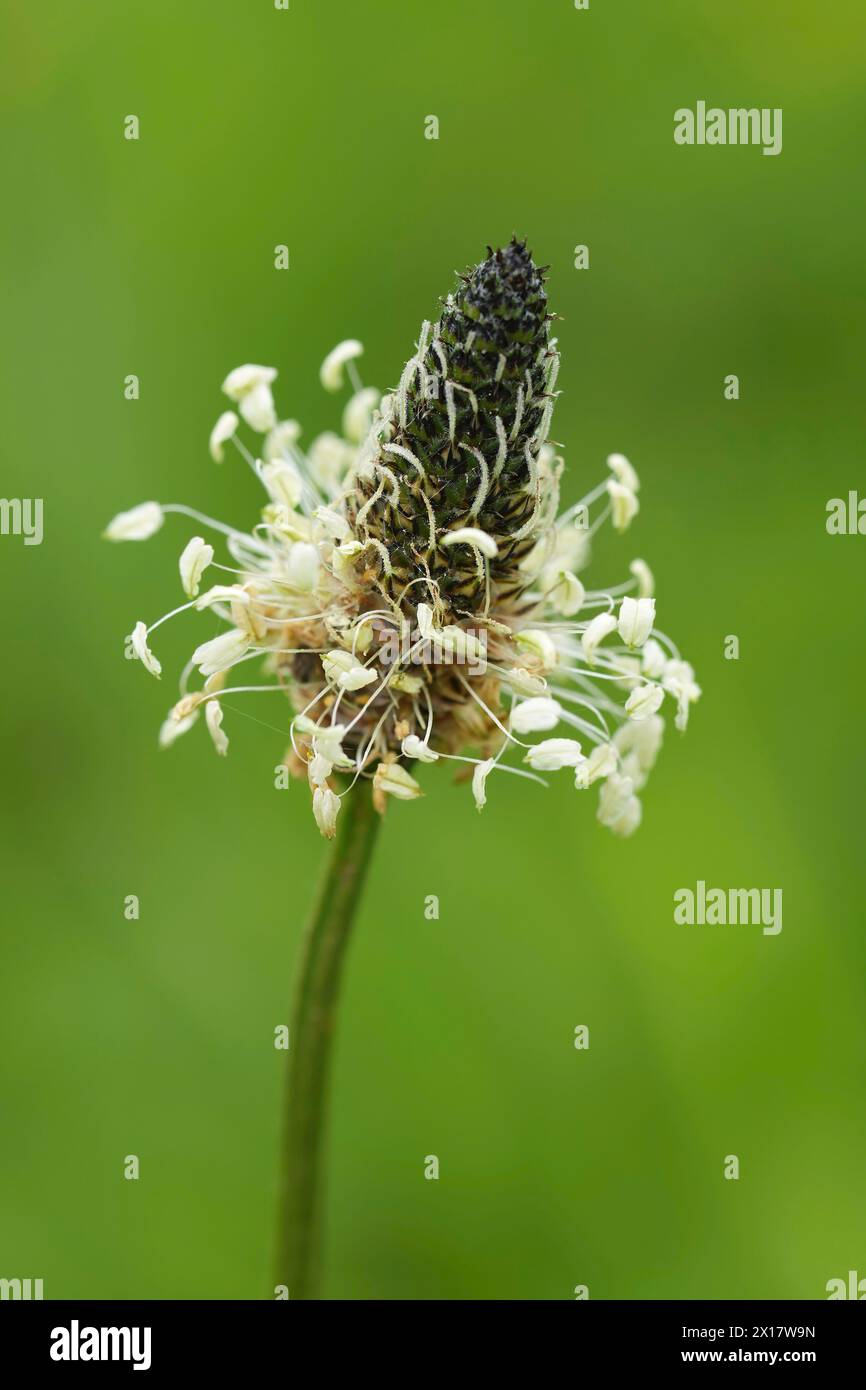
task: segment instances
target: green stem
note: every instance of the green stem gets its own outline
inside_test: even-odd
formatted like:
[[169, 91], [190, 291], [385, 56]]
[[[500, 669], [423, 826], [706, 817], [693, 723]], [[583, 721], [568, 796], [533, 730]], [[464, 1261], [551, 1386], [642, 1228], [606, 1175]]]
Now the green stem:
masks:
[[290, 1023], [287, 1088], [279, 1182], [279, 1203], [276, 1282], [287, 1286], [290, 1300], [317, 1298], [320, 1255], [322, 1190], [322, 1149], [330, 1053], [342, 965], [354, 915], [359, 902], [380, 818], [373, 808], [370, 782], [362, 780], [343, 798], [335, 837], [320, 884], [318, 895], [301, 944]]

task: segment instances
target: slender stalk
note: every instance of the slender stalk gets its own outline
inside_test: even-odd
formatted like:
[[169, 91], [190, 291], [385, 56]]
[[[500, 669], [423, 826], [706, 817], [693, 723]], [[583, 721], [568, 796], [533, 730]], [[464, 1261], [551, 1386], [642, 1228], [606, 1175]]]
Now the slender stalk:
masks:
[[317, 1298], [320, 1255], [322, 1191], [322, 1150], [330, 1054], [342, 966], [353, 918], [358, 905], [380, 818], [373, 808], [370, 783], [362, 779], [343, 800], [336, 833], [301, 946], [290, 1023], [288, 1067], [279, 1186], [279, 1202], [276, 1282], [287, 1286], [290, 1300]]

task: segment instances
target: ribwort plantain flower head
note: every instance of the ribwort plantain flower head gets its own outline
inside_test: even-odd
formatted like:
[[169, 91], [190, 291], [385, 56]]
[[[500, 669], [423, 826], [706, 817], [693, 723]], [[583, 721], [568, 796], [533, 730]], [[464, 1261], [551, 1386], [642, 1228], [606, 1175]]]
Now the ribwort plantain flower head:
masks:
[[[188, 537], [179, 557], [179, 578], [189, 601], [150, 625], [136, 623], [128, 648], [153, 676], [162, 672], [149, 640], [160, 624], [186, 610], [209, 611], [224, 624], [222, 632], [196, 646], [180, 680], [180, 696], [159, 731], [161, 745], [173, 744], [203, 713], [217, 753], [228, 751], [222, 704], [227, 696], [276, 691], [289, 701], [287, 767], [309, 783], [315, 820], [324, 836], [333, 836], [342, 799], [360, 778], [371, 779], [376, 806], [419, 797], [418, 764], [455, 761], [482, 809], [491, 773], [506, 772], [543, 783], [542, 773], [568, 770], [578, 791], [600, 784], [598, 819], [618, 834], [629, 835], [641, 821], [640, 793], [662, 743], [664, 702], [673, 702], [679, 730], [700, 693], [693, 670], [655, 623], [654, 580], [644, 560], [632, 560], [628, 579], [611, 587], [590, 587], [584, 579], [593, 536], [607, 520], [624, 533], [638, 512], [639, 478], [623, 454], [609, 455], [608, 473], [575, 504], [559, 512], [562, 454], [549, 439], [560, 358], [550, 327], [545, 280], [524, 243], [513, 240], [462, 277], [434, 323], [426, 321], [395, 389], [384, 395], [362, 384], [357, 368], [363, 345], [348, 339], [327, 355], [319, 376], [329, 392], [352, 386], [339, 433], [322, 433], [304, 451], [298, 422], [278, 419], [272, 395], [276, 369], [250, 364], [232, 370], [222, 387], [235, 409], [221, 413], [210, 435], [210, 454], [220, 463], [230, 442], [250, 466], [267, 497], [260, 518], [248, 532], [221, 524], [183, 505], [146, 503], [113, 519], [105, 533], [109, 540], [145, 540], [173, 512], [223, 537], [228, 563], [199, 534]], [[263, 440], [254, 454], [239, 436], [242, 422]], [[248, 662], [263, 665], [264, 683], [253, 684], [245, 674]]]

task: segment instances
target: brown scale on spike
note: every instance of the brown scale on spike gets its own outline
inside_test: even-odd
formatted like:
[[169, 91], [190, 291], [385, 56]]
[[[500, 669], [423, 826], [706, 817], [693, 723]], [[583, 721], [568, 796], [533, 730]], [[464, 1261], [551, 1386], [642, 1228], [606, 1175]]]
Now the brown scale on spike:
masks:
[[359, 561], [359, 569], [376, 562], [379, 589], [410, 616], [420, 602], [440, 603], [444, 621], [463, 621], [484, 611], [489, 581], [475, 551], [463, 543], [448, 549], [441, 543], [449, 531], [468, 526], [487, 532], [497, 543], [499, 555], [488, 562], [491, 605], [518, 595], [522, 585], [518, 566], [535, 543], [536, 469], [540, 443], [538, 435], [550, 399], [546, 384], [553, 355], [543, 271], [536, 267], [525, 243], [514, 239], [464, 275], [427, 339], [418, 367], [404, 384], [402, 409], [382, 436], [373, 464], [386, 466], [399, 482], [399, 498], [374, 466], [358, 475], [345, 509], [357, 538], [371, 543]]

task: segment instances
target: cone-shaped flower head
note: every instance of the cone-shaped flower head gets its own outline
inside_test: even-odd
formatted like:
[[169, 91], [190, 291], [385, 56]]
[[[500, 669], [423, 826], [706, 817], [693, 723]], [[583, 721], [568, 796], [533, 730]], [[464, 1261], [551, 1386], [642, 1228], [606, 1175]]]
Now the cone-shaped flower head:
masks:
[[[201, 535], [187, 533], [178, 568], [189, 601], [173, 612], [195, 609], [224, 620], [223, 630], [196, 645], [181, 681], [180, 698], [159, 730], [161, 746], [170, 746], [204, 714], [217, 753], [230, 748], [219, 702], [226, 696], [269, 691], [292, 702], [287, 767], [309, 782], [314, 818], [324, 836], [333, 836], [342, 798], [360, 776], [372, 780], [375, 805], [414, 800], [440, 771], [423, 765], [455, 760], [469, 774], [475, 805], [486, 806], [489, 779], [503, 771], [536, 781], [566, 769], [578, 792], [600, 783], [599, 819], [619, 834], [630, 834], [641, 821], [640, 791], [661, 743], [664, 701], [676, 703], [676, 727], [683, 729], [700, 690], [691, 667], [655, 623], [654, 580], [645, 560], [633, 560], [629, 579], [617, 585], [593, 587], [585, 577], [592, 535], [606, 519], [623, 532], [638, 514], [639, 475], [622, 453], [608, 456], [609, 473], [558, 516], [562, 459], [548, 441], [559, 362], [542, 274], [524, 243], [514, 240], [463, 275], [435, 321], [424, 321], [414, 351], [393, 390], [383, 396], [359, 378], [362, 344], [353, 338], [338, 345], [322, 365], [322, 384], [334, 392], [350, 380], [353, 392], [342, 413], [344, 435], [327, 431], [302, 450], [300, 424], [277, 416], [273, 395], [276, 369], [248, 363], [228, 373], [222, 387], [239, 411], [221, 414], [209, 441], [214, 460], [231, 444], [250, 464], [268, 496], [259, 523], [245, 531], [223, 526], [185, 505], [148, 503], [114, 519], [106, 533], [110, 540], [144, 539], [173, 512], [224, 535], [230, 563], [224, 566]], [[162, 619], [135, 625], [126, 652], [157, 677], [162, 669], [149, 644]], [[241, 421], [264, 438], [258, 459], [241, 438]], [[226, 577], [200, 594], [201, 572], [211, 566]], [[257, 684], [249, 663], [262, 657], [267, 680]], [[186, 688], [194, 669], [203, 681], [198, 690]]]
[[[546, 436], [558, 356], [549, 339], [547, 303], [543, 277], [524, 243], [514, 240], [462, 277], [457, 291], [445, 300], [440, 321], [423, 325], [416, 352], [406, 366], [371, 455], [359, 473], [348, 506], [348, 516], [362, 538], [374, 541], [383, 563], [383, 586], [401, 607], [416, 606], [435, 584], [445, 621], [475, 614], [483, 603], [488, 583], [495, 599], [507, 598], [523, 587], [518, 566], [534, 543], [534, 519], [538, 504], [539, 453]], [[449, 546], [450, 534], [470, 527], [494, 539], [497, 552], [488, 569], [478, 563], [479, 546], [469, 541]]]

